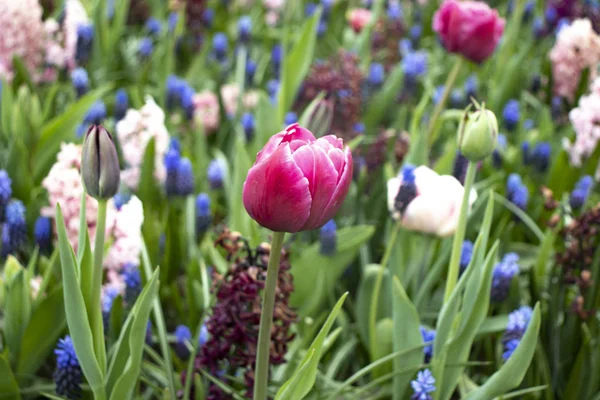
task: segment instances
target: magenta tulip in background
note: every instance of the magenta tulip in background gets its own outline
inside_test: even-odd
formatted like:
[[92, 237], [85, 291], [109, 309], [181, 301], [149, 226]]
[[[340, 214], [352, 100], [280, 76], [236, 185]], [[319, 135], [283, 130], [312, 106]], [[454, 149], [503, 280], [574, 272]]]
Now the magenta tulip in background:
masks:
[[443, 44], [447, 51], [460, 54], [472, 61], [480, 63], [486, 60], [494, 51], [504, 32], [505, 20], [499, 16], [497, 11], [481, 1], [468, 1], [446, 0], [435, 13], [433, 23], [433, 28], [440, 36]]
[[336, 214], [347, 194], [352, 178], [353, 164], [350, 148], [344, 146], [342, 140], [332, 135], [322, 137], [318, 139], [307, 129], [293, 123], [283, 131], [272, 136], [257, 156], [254, 166], [250, 169], [243, 188], [243, 203], [250, 216], [263, 226], [277, 232], [295, 232], [320, 228]]

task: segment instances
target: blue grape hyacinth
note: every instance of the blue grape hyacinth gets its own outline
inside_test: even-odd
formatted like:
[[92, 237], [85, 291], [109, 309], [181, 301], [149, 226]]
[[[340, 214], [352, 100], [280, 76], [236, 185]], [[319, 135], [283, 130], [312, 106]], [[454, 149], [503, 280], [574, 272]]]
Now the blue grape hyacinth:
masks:
[[127, 264], [123, 266], [122, 274], [125, 285], [125, 292], [124, 299], [128, 306], [133, 306], [142, 289], [142, 283], [140, 271], [138, 266], [131, 263], [127, 263]]
[[6, 206], [9, 202], [12, 196], [12, 181], [8, 174], [5, 170], [0, 170], [0, 221], [4, 221], [4, 210]]
[[424, 327], [425, 326], [420, 326], [420, 332], [424, 343], [432, 342], [427, 345], [423, 348], [424, 358], [424, 363], [429, 363], [429, 362], [433, 356], [433, 344], [431, 343], [435, 340], [436, 334], [436, 330], [430, 330]]
[[520, 106], [518, 101], [514, 99], [507, 101], [503, 111], [504, 124], [507, 130], [512, 131], [515, 129], [520, 119]]
[[569, 202], [571, 207], [575, 210], [581, 209], [587, 200], [593, 186], [593, 178], [587, 174], [576, 183], [575, 187], [571, 193]]
[[508, 253], [503, 258], [493, 269], [493, 273], [491, 293], [491, 299], [496, 302], [504, 301], [508, 296], [511, 284], [514, 277], [519, 274], [520, 269], [518, 264], [519, 256], [515, 253]]
[[507, 327], [502, 340], [503, 341], [504, 351], [502, 356], [504, 361], [508, 360], [519, 344], [528, 326], [532, 316], [532, 309], [528, 306], [523, 306], [509, 314]]
[[209, 183], [211, 189], [218, 189], [223, 187], [225, 172], [225, 168], [224, 161], [220, 159], [213, 159], [209, 164], [207, 170], [207, 176]]
[[325, 224], [320, 230], [320, 253], [323, 255], [330, 256], [336, 253], [337, 247], [337, 226], [334, 219], [332, 219]]
[[89, 91], [89, 77], [87, 71], [83, 68], [79, 67], [74, 69], [71, 73], [70, 78], [78, 98], [84, 95]]
[[196, 199], [196, 235], [199, 236], [203, 234], [207, 231], [210, 226], [212, 222], [211, 207], [210, 197], [205, 193], [200, 193]]
[[77, 64], [81, 65], [87, 63], [90, 59], [92, 47], [94, 36], [94, 26], [90, 24], [82, 24], [77, 27], [77, 37], [75, 55], [75, 59]]
[[161, 22], [158, 19], [154, 18], [149, 18], [146, 22], [145, 27], [146, 31], [152, 36], [156, 36], [160, 35], [162, 28]]
[[114, 106], [113, 115], [116, 121], [123, 119], [129, 107], [129, 98], [127, 92], [123, 89], [119, 89], [115, 95], [115, 102]]
[[70, 336], [67, 335], [65, 338], [59, 340], [57, 347], [54, 351], [56, 358], [56, 368], [53, 375], [53, 379], [55, 383], [55, 390], [58, 395], [63, 396], [69, 399], [80, 399], [82, 392], [81, 385], [83, 382], [83, 374]]
[[417, 375], [417, 379], [411, 381], [411, 385], [413, 389], [414, 393], [411, 397], [411, 399], [416, 400], [432, 400], [433, 398], [430, 393], [432, 393], [436, 390], [435, 383], [435, 379], [429, 369], [425, 369], [418, 372]]
[[178, 325], [175, 330], [174, 334], [175, 338], [175, 343], [174, 348], [176, 353], [178, 357], [182, 359], [186, 359], [189, 357], [190, 353], [188, 345], [192, 338], [192, 334], [190, 330], [187, 326], [183, 325]]
[[463, 242], [460, 261], [460, 273], [462, 274], [464, 271], [468, 266], [471, 260], [473, 253], [474, 246], [473, 242], [469, 241], [470, 240], [466, 240]]
[[23, 204], [20, 200], [13, 200], [5, 207], [5, 223], [2, 229], [2, 258], [21, 249], [27, 240], [27, 226], [25, 218], [25, 208]]
[[52, 228], [52, 220], [47, 217], [40, 216], [36, 221], [34, 227], [34, 235], [36, 243], [39, 247], [41, 254], [50, 254], [52, 247], [52, 239], [53, 235]]
[[507, 182], [506, 194], [506, 198], [518, 207], [523, 210], [526, 208], [529, 198], [529, 192], [527, 188], [523, 183], [520, 176], [514, 173], [509, 175]]

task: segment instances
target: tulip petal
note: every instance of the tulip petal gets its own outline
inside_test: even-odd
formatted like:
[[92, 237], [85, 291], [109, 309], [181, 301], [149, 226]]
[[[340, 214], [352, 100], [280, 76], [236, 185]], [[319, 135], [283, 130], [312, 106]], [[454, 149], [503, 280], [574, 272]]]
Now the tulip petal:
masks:
[[419, 194], [426, 194], [432, 191], [437, 191], [438, 187], [437, 183], [440, 176], [438, 173], [431, 169], [426, 166], [421, 166], [414, 169], [415, 183]]
[[337, 171], [339, 175], [340, 177], [344, 166], [345, 159], [344, 161], [344, 153], [339, 149], [332, 149], [327, 152], [327, 153], [334, 166], [336, 171]]
[[328, 221], [326, 220], [321, 221], [322, 212], [329, 202], [336, 188], [339, 177], [334, 164], [322, 148], [314, 144], [300, 147], [292, 156], [298, 166], [302, 171], [309, 182], [309, 189], [311, 194], [312, 202], [310, 215], [302, 230], [314, 229], [313, 226], [317, 227]]
[[[290, 142], [298, 140], [308, 143], [313, 142], [316, 140], [313, 134], [308, 129], [301, 127], [297, 123], [289, 126], [283, 131], [272, 136], [257, 155], [255, 165], [261, 162], [271, 155], [282, 143]], [[293, 152], [297, 147], [292, 150]]]
[[293, 153], [298, 149], [303, 146], [305, 146], [309, 143], [307, 141], [301, 140], [296, 139], [289, 142], [291, 152]]
[[296, 123], [288, 126], [284, 131], [285, 134], [283, 142], [290, 142], [293, 140], [301, 140], [310, 143], [316, 141], [316, 139], [310, 130], [300, 126]]
[[317, 139], [317, 142], [323, 147], [328, 149], [330, 147], [336, 148], [342, 150], [343, 148], [343, 140], [339, 138], [338, 138], [334, 135], [327, 135]]
[[281, 132], [272, 136], [261, 150], [257, 154], [255, 165], [262, 162], [273, 154], [276, 150], [282, 141], [285, 134], [285, 132]]
[[401, 181], [398, 177], [394, 177], [387, 181], [387, 199], [388, 209], [394, 219], [397, 220], [401, 217], [400, 213], [394, 207], [395, 203], [395, 199], [400, 189]]
[[249, 172], [243, 188], [243, 203], [250, 216], [263, 226], [277, 232], [296, 232], [300, 230], [309, 218], [311, 206], [311, 197], [309, 189], [309, 182], [291, 156], [291, 151], [288, 144], [281, 144], [273, 153], [270, 158], [254, 165]]
[[[333, 218], [341, 206], [347, 194], [352, 181], [353, 165], [352, 155], [349, 147], [346, 147], [344, 151], [345, 155], [345, 161], [343, 169], [336, 188], [329, 202], [323, 212], [321, 218], [324, 223]], [[317, 227], [311, 228], [313, 229], [318, 228]]]

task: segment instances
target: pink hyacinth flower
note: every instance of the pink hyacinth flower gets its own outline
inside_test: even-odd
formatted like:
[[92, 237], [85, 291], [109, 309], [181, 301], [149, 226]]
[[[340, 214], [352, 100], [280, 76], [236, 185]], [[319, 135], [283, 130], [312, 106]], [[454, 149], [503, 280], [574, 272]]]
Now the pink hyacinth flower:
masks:
[[271, 138], [258, 154], [254, 166], [250, 169], [243, 188], [243, 203], [250, 216], [263, 226], [277, 232], [295, 232], [316, 229], [322, 226], [334, 216], [341, 206], [351, 183], [353, 167], [351, 150], [343, 145], [343, 141], [333, 135], [326, 136], [316, 139], [310, 131], [294, 123]]
[[433, 29], [440, 35], [443, 45], [449, 52], [462, 54], [465, 58], [480, 64], [492, 55], [504, 32], [505, 20], [499, 16], [497, 11], [480, 1], [468, 1], [446, 0], [436, 12], [434, 16]]

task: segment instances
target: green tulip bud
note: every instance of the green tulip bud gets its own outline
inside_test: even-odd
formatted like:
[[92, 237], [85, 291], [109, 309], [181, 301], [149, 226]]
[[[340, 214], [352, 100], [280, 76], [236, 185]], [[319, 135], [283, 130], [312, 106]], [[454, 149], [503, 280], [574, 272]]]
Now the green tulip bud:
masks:
[[492, 111], [486, 110], [484, 105], [478, 107], [475, 111], [469, 112], [470, 106], [466, 109], [458, 130], [458, 145], [461, 152], [467, 159], [473, 162], [479, 161], [492, 154], [496, 147], [498, 132], [498, 125], [496, 117]]
[[82, 156], [81, 171], [85, 188], [88, 194], [97, 199], [107, 199], [113, 197], [118, 191], [120, 179], [120, 171], [118, 157], [113, 139], [109, 132], [102, 125], [93, 125], [87, 132], [84, 142]]

